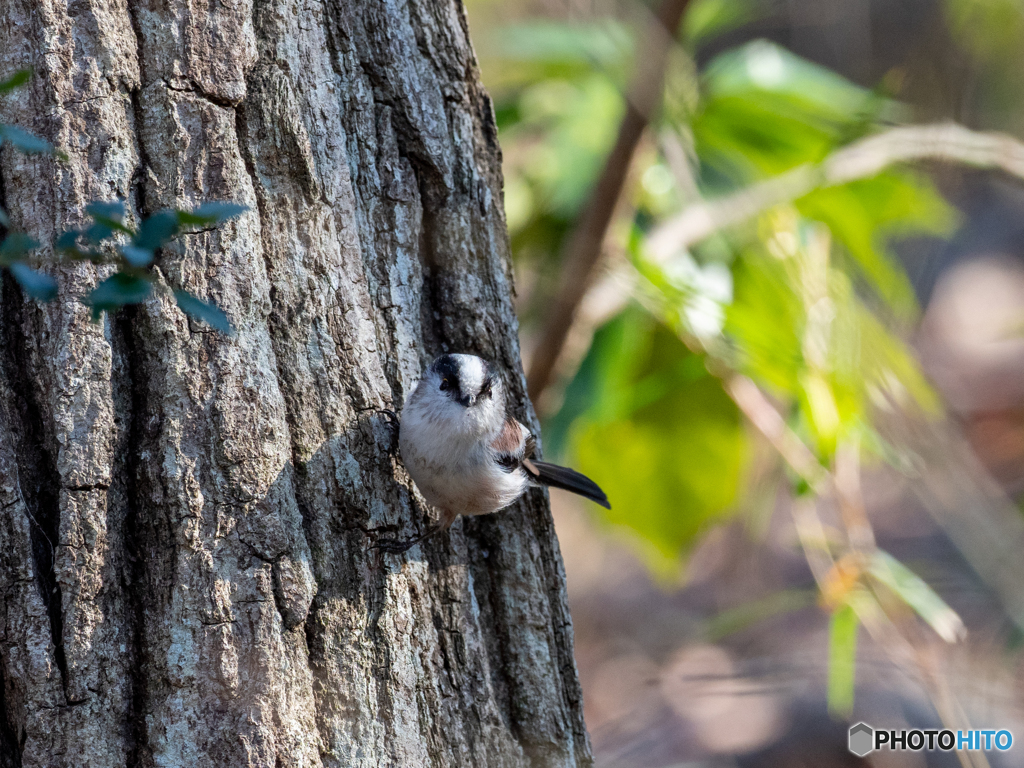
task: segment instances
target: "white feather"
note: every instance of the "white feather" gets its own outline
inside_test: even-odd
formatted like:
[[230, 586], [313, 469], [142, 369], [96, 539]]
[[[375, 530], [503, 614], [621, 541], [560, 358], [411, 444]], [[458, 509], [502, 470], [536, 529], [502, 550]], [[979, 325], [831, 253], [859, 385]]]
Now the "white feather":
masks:
[[[491, 397], [479, 399], [471, 408], [459, 404], [440, 389], [441, 378], [429, 368], [410, 396], [402, 413], [399, 443], [404, 464], [426, 500], [442, 511], [442, 523], [448, 526], [459, 514], [472, 515], [487, 514], [512, 504], [527, 488], [527, 476], [520, 468], [508, 473], [498, 465], [496, 452], [491, 445], [500, 432], [505, 419], [504, 391], [500, 382], [493, 383]], [[483, 361], [473, 356], [459, 355], [459, 383], [463, 392], [478, 392], [485, 382], [486, 370]]]

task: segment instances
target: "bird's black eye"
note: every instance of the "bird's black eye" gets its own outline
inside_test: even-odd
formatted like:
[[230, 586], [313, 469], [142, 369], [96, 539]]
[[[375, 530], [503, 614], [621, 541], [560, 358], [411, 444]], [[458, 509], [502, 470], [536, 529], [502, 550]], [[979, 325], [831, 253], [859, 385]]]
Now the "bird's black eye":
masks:
[[451, 386], [449, 379], [445, 378], [441, 382], [439, 387], [440, 391], [447, 391]]
[[485, 398], [491, 398], [492, 392], [491, 385], [488, 384], [480, 393], [480, 397]]

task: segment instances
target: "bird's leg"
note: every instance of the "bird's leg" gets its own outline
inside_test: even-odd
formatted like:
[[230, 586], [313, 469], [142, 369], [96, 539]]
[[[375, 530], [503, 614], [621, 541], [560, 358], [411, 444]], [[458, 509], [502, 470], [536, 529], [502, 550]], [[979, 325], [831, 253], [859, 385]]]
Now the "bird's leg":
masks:
[[389, 539], [379, 540], [370, 546], [370, 549], [377, 549], [383, 552], [395, 554], [400, 554], [405, 552], [417, 544], [435, 534], [443, 531], [447, 527], [436, 524], [431, 524], [424, 533], [410, 539], [405, 540], [395, 539]]
[[391, 443], [389, 447], [389, 451], [393, 456], [397, 456], [399, 445], [399, 437], [400, 421], [397, 413], [390, 409], [383, 409], [379, 412], [386, 418], [391, 429], [392, 436]]
[[384, 552], [400, 554], [433, 535], [446, 531], [452, 524], [458, 515], [443, 510], [441, 517], [438, 522], [430, 524], [425, 532], [408, 540], [390, 539], [380, 540], [371, 545], [370, 549], [377, 549]]

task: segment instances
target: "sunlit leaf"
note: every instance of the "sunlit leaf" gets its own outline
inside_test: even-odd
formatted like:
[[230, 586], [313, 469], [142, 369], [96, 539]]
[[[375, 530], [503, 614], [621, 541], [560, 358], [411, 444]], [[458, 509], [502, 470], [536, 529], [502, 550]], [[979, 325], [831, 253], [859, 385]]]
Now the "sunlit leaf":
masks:
[[828, 675], [827, 699], [828, 709], [833, 715], [848, 718], [852, 712], [854, 700], [857, 640], [859, 622], [855, 611], [850, 605], [844, 605], [833, 612], [829, 628]]
[[55, 148], [48, 142], [26, 131], [15, 126], [0, 124], [0, 143], [6, 141], [25, 154], [57, 154]]
[[723, 390], [720, 381], [708, 375], [703, 358], [688, 351], [674, 333], [637, 310], [629, 310], [600, 331], [590, 354], [601, 358], [591, 401], [570, 431], [572, 446], [581, 470], [600, 484], [612, 500], [613, 510], [598, 512], [609, 523], [635, 530], [658, 556], [649, 563], [656, 567], [675, 562], [694, 543], [698, 535], [731, 511], [739, 487], [745, 453], [745, 435], [736, 406]]
[[836, 187], [819, 189], [797, 202], [797, 207], [807, 216], [826, 223], [836, 240], [844, 246], [877, 293], [904, 318], [912, 317], [916, 310], [916, 302], [910, 282], [895, 256], [889, 252], [886, 239], [896, 236], [926, 235], [945, 236], [952, 232], [958, 221], [957, 214], [938, 194], [930, 180], [907, 171], [891, 171], [871, 178]]
[[864, 382], [867, 386], [869, 396], [877, 392], [883, 392], [893, 398], [900, 405], [910, 405], [905, 395], [909, 394], [918, 407], [931, 416], [940, 415], [942, 408], [940, 398], [925, 376], [912, 350], [902, 341], [889, 332], [876, 316], [865, 308], [860, 307], [858, 322], [860, 363]]
[[753, 21], [757, 18], [758, 14], [754, 3], [749, 0], [696, 0], [688, 6], [684, 20], [684, 37], [690, 45], [696, 45]]
[[706, 69], [703, 106], [691, 124], [697, 151], [702, 163], [705, 186], [729, 188], [743, 185], [756, 178], [777, 174], [801, 164], [819, 162], [833, 150], [865, 132], [880, 113], [891, 114], [895, 108], [875, 94], [848, 81], [829, 70], [805, 60], [770, 42], [756, 41], [718, 56]]
[[147, 299], [152, 290], [151, 283], [143, 278], [116, 273], [99, 284], [85, 299], [85, 303], [91, 307], [93, 320], [98, 320], [103, 311], [115, 310], [125, 305], [139, 303]]
[[926, 582], [904, 565], [886, 552], [877, 549], [870, 563], [870, 574], [897, 595], [931, 626], [946, 642], [952, 643], [966, 638], [966, 629], [958, 614], [943, 601]]
[[0, 81], [0, 94], [8, 92], [27, 83], [31, 77], [31, 69], [24, 69], [16, 72], [6, 80]]
[[778, 394], [797, 395], [800, 391], [800, 377], [804, 364], [800, 334], [805, 322], [805, 314], [801, 300], [794, 291], [783, 264], [776, 260], [752, 254], [745, 254], [733, 264], [734, 300], [726, 312], [726, 333], [737, 341], [738, 365], [740, 370]]
[[56, 297], [58, 289], [56, 281], [51, 277], [35, 270], [21, 262], [14, 262], [7, 265], [8, 269], [26, 293], [34, 298], [44, 301], [50, 301]]
[[209, 303], [202, 301], [183, 290], [175, 290], [174, 295], [178, 306], [188, 315], [206, 323], [216, 330], [229, 335], [233, 334], [233, 329], [225, 313], [217, 307]]

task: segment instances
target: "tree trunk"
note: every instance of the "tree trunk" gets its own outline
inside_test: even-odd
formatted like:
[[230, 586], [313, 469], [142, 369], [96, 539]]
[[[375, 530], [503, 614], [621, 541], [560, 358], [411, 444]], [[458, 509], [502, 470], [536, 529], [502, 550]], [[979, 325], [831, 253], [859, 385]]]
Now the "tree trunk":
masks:
[[[158, 258], [158, 295], [94, 323], [79, 300], [104, 273], [87, 263], [59, 267], [60, 299], [45, 306], [25, 298], [6, 276], [0, 296], [0, 710], [0, 766], [570, 766], [590, 764], [559, 553], [544, 495], [537, 491], [508, 511], [462, 523], [401, 557], [368, 549], [378, 536], [414, 535], [428, 513], [395, 454], [384, 408], [398, 410], [425, 363], [441, 351], [472, 351], [510, 370], [517, 417], [533, 424], [519, 364], [498, 149], [490, 103], [480, 84], [462, 7], [451, 0], [4, 0], [0, 4], [0, 77], [31, 65], [32, 83], [0, 101], [0, 118], [52, 140], [70, 160], [0, 152], [0, 200], [17, 226], [45, 243], [81, 221], [88, 200], [125, 198], [134, 220], [154, 211], [226, 198], [252, 207], [241, 219], [176, 240]], [[237, 330], [232, 338], [213, 332], [178, 311], [167, 285], [185, 288], [225, 309]]]

